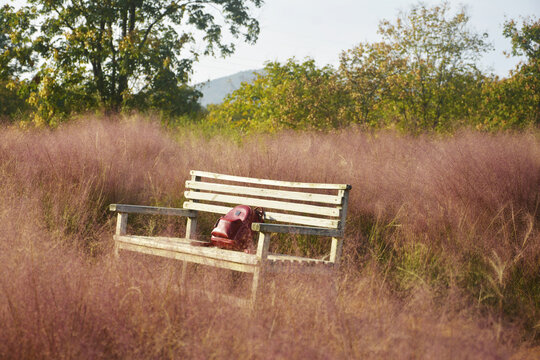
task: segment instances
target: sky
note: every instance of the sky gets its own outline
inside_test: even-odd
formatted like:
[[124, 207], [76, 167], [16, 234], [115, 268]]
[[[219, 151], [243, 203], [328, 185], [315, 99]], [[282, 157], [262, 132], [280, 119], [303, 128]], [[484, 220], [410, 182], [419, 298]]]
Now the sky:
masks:
[[[261, 69], [266, 61], [278, 61], [283, 62], [293, 57], [301, 61], [307, 57], [314, 58], [319, 66], [330, 64], [337, 67], [341, 51], [352, 48], [360, 42], [374, 42], [380, 40], [377, 30], [379, 22], [384, 19], [394, 22], [400, 11], [406, 11], [418, 1], [395, 0], [266, 0], [262, 7], [253, 11], [260, 24], [259, 38], [255, 46], [237, 41], [235, 53], [227, 58], [202, 57], [194, 66], [191, 83], [195, 84], [233, 74], [239, 71]], [[529, 16], [540, 17], [540, 0], [470, 0], [466, 1], [449, 1], [453, 14], [464, 5], [470, 18], [469, 24], [471, 29], [481, 33], [487, 32], [490, 40], [494, 46], [494, 50], [483, 56], [480, 64], [482, 68], [501, 76], [507, 76], [510, 69], [514, 68], [518, 60], [508, 58], [502, 53], [511, 49], [510, 40], [502, 36], [503, 24], [506, 20]], [[438, 5], [442, 1], [424, 0], [426, 5]]]

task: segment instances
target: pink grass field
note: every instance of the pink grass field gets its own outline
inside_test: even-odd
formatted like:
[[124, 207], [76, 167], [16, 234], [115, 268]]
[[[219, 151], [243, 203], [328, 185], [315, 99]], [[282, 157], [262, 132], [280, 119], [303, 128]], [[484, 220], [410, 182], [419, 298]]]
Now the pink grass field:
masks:
[[[141, 359], [183, 358], [280, 359], [413, 359], [540, 359], [540, 136], [538, 132], [489, 134], [463, 130], [453, 135], [411, 137], [389, 132], [368, 134], [352, 128], [333, 133], [284, 132], [273, 135], [254, 135], [240, 142], [224, 137], [198, 135], [188, 130], [168, 131], [152, 120], [136, 117], [121, 119], [83, 119], [50, 131], [0, 128], [0, 359], [122, 358]], [[344, 261], [337, 280], [337, 297], [333, 297], [328, 279], [303, 277], [280, 278], [263, 290], [263, 299], [254, 312], [211, 301], [188, 289], [192, 284], [233, 293], [244, 291], [243, 280], [229, 272], [190, 266], [187, 292], [180, 291], [180, 263], [123, 252], [118, 260], [111, 254], [115, 218], [107, 209], [110, 202], [181, 207], [184, 182], [192, 169], [255, 177], [295, 181], [349, 183], [352, 187], [344, 247]], [[183, 221], [134, 217], [129, 225], [132, 230], [173, 235], [183, 233]], [[199, 228], [201, 232], [209, 231], [210, 220]], [[299, 244], [290, 251], [303, 251]]]

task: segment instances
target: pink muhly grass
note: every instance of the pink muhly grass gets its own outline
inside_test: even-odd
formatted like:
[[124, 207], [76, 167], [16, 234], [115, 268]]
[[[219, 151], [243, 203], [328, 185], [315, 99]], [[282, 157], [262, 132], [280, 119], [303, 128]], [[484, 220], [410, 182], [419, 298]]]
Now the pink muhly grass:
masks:
[[[285, 132], [274, 135], [257, 135], [238, 143], [226, 138], [205, 138], [194, 134], [165, 132], [157, 123], [138, 118], [120, 120], [88, 119], [53, 130], [0, 129], [0, 323], [0, 358], [448, 358], [504, 358], [515, 352], [528, 353], [535, 340], [534, 326], [540, 315], [533, 288], [540, 264], [539, 198], [540, 188], [540, 137], [533, 133], [491, 135], [466, 131], [448, 137], [409, 137], [391, 133], [368, 134], [352, 129], [328, 134]], [[346, 235], [344, 263], [337, 281], [337, 296], [332, 298], [332, 281], [296, 276], [267, 282], [258, 311], [251, 313], [189, 291], [190, 287], [215, 288], [245, 296], [248, 279], [220, 271], [190, 266], [186, 293], [179, 285], [181, 266], [175, 262], [123, 252], [119, 260], [110, 256], [114, 218], [106, 209], [111, 202], [182, 207], [183, 190], [190, 168], [246, 176], [297, 181], [351, 183], [352, 187]], [[130, 224], [131, 230], [179, 236], [184, 229], [182, 220], [161, 218], [151, 227], [147, 218], [134, 217]], [[492, 307], [486, 307], [476, 298], [475, 287], [492, 297]], [[211, 220], [199, 229], [204, 234]]]

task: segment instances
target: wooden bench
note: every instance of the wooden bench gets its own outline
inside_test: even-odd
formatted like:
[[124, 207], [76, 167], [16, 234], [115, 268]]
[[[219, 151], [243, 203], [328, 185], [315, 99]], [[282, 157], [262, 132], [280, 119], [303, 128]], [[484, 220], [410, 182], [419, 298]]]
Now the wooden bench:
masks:
[[[295, 272], [333, 275], [340, 262], [350, 186], [345, 184], [303, 183], [251, 178], [198, 171], [190, 171], [191, 179], [186, 181], [183, 208], [171, 208], [115, 204], [110, 204], [110, 210], [118, 212], [116, 231], [114, 237], [116, 253], [121, 249], [170, 258], [184, 261], [183, 277], [188, 262], [218, 267], [253, 274], [251, 297], [248, 301], [254, 304], [262, 277], [264, 273]], [[232, 207], [239, 204], [265, 208], [265, 223], [253, 223], [251, 229], [259, 233], [255, 254], [198, 245], [196, 237], [198, 213], [203, 212], [225, 215]], [[325, 260], [279, 254], [269, 253], [271, 233], [311, 235], [331, 237], [331, 244], [329, 253]], [[183, 216], [187, 218], [185, 238], [177, 238], [130, 235], [126, 233], [128, 213]]]

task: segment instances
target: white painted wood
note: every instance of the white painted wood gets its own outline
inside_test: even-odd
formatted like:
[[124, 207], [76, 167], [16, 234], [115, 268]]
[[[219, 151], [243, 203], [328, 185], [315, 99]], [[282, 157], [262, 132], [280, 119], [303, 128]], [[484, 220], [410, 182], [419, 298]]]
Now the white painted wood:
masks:
[[233, 194], [275, 198], [279, 199], [303, 201], [330, 204], [341, 204], [342, 198], [338, 196], [332, 195], [313, 193], [281, 190], [233, 185], [214, 183], [191, 181], [186, 181], [185, 185], [186, 189], [208, 191]]
[[175, 251], [169, 249], [165, 249], [118, 241], [118, 245], [119, 249], [127, 250], [140, 253], [157, 256], [169, 258], [182, 261], [187, 261], [193, 263], [209, 266], [217, 267], [242, 272], [252, 273], [261, 266], [258, 265], [246, 264], [211, 258], [198, 254], [192, 254]]
[[196, 202], [188, 201], [183, 203], [183, 208], [188, 209], [200, 211], [204, 212], [208, 212], [218, 214], [225, 214], [230, 211], [233, 207], [231, 206], [225, 206], [209, 204], [198, 203]]
[[265, 265], [265, 273], [285, 273], [294, 274], [333, 275], [336, 270], [333, 264], [304, 263], [297, 263], [286, 261], [268, 261]]
[[246, 183], [251, 183], [263, 185], [287, 187], [293, 187], [298, 188], [338, 190], [343, 189], [347, 189], [351, 185], [343, 184], [310, 183], [296, 182], [252, 178], [229, 175], [200, 171], [192, 170], [189, 174], [207, 178], [217, 179], [219, 180], [239, 182]]
[[333, 207], [327, 207], [303, 204], [272, 200], [227, 195], [211, 193], [189, 191], [185, 191], [184, 195], [187, 199], [209, 201], [221, 203], [240, 204], [258, 207], [262, 207], [266, 209], [275, 209], [317, 215], [335, 217], [340, 216], [340, 209]]
[[182, 294], [185, 294], [186, 274], [187, 276], [188, 266], [188, 262], [186, 261], [182, 261], [182, 267], [180, 279], [180, 290]]
[[296, 234], [309, 235], [326, 236], [330, 237], [337, 236], [342, 236], [341, 231], [337, 229], [333, 229], [312, 227], [299, 226], [293, 225], [272, 224], [266, 223], [252, 223], [252, 230], [261, 232], [280, 233]]
[[108, 207], [110, 211], [115, 211], [123, 213], [136, 213], [143, 214], [164, 215], [185, 216], [190, 217], [197, 216], [196, 212], [191, 211], [181, 208], [175, 208], [157, 207], [136, 205], [116, 204], [112, 204]]
[[252, 310], [255, 306], [258, 294], [260, 290], [260, 283], [262, 283], [265, 272], [265, 265], [268, 254], [269, 248], [270, 238], [270, 234], [261, 232], [260, 231], [258, 240], [257, 247], [256, 255], [259, 260], [260, 266], [254, 271], [253, 275], [251, 297], [251, 302]]
[[[343, 237], [333, 237], [332, 240], [330, 256], [330, 261], [334, 263], [337, 266], [339, 266], [342, 251], [343, 243]], [[346, 220], [346, 216], [348, 208], [349, 190], [340, 190], [339, 195], [342, 196], [343, 200], [342, 204], [340, 229], [343, 234], [345, 231]]]
[[[336, 220], [296, 215], [279, 213], [270, 211], [265, 211], [265, 220], [302, 225], [330, 228], [338, 228], [340, 225], [340, 221]], [[234, 207], [199, 203], [184, 202], [183, 207], [189, 209], [220, 214], [225, 214]]]
[[257, 250], [256, 254], [259, 259], [260, 259], [261, 263], [267, 258], [268, 254], [270, 238], [270, 234], [266, 233], [260, 232], [257, 246]]
[[333, 237], [332, 239], [330, 255], [330, 260], [332, 263], [339, 264], [339, 261], [341, 256], [343, 244], [343, 238], [339, 238]]
[[126, 234], [127, 226], [128, 214], [126, 213], [119, 212], [117, 216], [116, 233], [118, 235], [122, 235]]
[[189, 239], [195, 239], [196, 237], [197, 221], [197, 217], [188, 217], [186, 223], [186, 238]]
[[257, 250], [256, 255], [259, 260], [260, 266], [254, 271], [252, 284], [251, 303], [252, 307], [254, 307], [256, 303], [257, 297], [260, 290], [260, 286], [259, 283], [262, 283], [264, 275], [265, 275], [266, 261], [268, 254], [270, 239], [270, 234], [261, 232], [260, 231], [257, 246]]
[[205, 257], [211, 259], [216, 259], [243, 264], [258, 265], [260, 260], [255, 255], [242, 252], [222, 249], [214, 247], [191, 246], [188, 242], [179, 238], [177, 243], [170, 241], [171, 238], [162, 238], [131, 235], [125, 235], [121, 236], [117, 235], [113, 237], [117, 242], [137, 245], [145, 247], [167, 250], [174, 252], [189, 254]]
[[[187, 219], [186, 226], [186, 238], [192, 239], [196, 238], [197, 225], [198, 221], [197, 222], [197, 217], [191, 217]], [[191, 182], [195, 182], [194, 183], [198, 182], [202, 179], [201, 178], [195, 175], [191, 175]], [[194, 190], [197, 191], [199, 190]], [[193, 201], [196, 202], [198, 201]]]
[[301, 263], [305, 264], [307, 263], [316, 264], [333, 264], [329, 261], [325, 261], [325, 260], [309, 258], [282, 254], [269, 253], [267, 257], [268, 261], [275, 261], [273, 262], [280, 261], [297, 263]]
[[253, 274], [252, 284], [251, 295], [251, 308], [253, 309], [255, 306], [257, 299], [258, 294], [260, 291], [260, 284], [263, 280], [264, 272], [266, 268], [266, 267], [261, 266], [257, 267]]
[[190, 245], [195, 246], [204, 246], [210, 244], [206, 241], [201, 241], [192, 239], [184, 238], [171, 237], [153, 236], [129, 235], [127, 235], [122, 237], [122, 239], [130, 239], [134, 238], [139, 239], [146, 239], [150, 241], [156, 241], [160, 243], [168, 244], [174, 246], [178, 244]]

